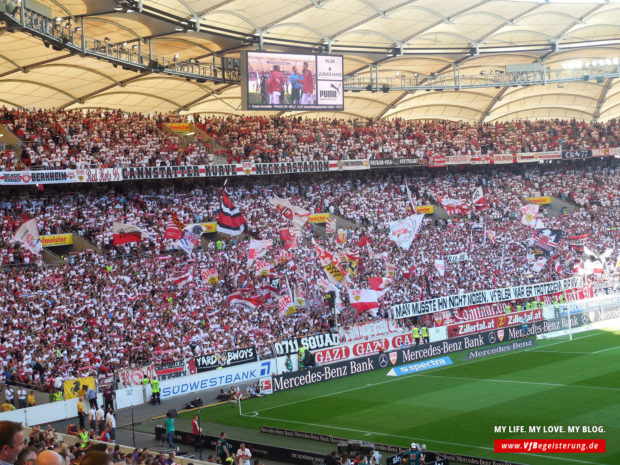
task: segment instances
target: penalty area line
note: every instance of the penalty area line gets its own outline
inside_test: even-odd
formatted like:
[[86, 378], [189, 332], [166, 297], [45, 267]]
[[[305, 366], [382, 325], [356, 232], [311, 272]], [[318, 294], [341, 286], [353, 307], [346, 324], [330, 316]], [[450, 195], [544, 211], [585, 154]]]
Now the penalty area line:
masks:
[[590, 353], [595, 354], [602, 353], [608, 351], [620, 348], [620, 346], [616, 346], [614, 347], [608, 348], [592, 352]]

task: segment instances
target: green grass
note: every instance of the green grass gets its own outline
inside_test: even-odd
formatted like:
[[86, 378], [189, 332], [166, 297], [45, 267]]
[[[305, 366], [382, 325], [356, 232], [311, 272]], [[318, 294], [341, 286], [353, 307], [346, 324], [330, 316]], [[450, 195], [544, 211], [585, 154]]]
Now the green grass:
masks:
[[[561, 339], [538, 341], [534, 348], [471, 361], [464, 360], [466, 352], [451, 355], [455, 365], [406, 376], [387, 378], [385, 369], [278, 393], [264, 398], [249, 399], [242, 402], [243, 415], [229, 405], [210, 408], [200, 415], [215, 429], [225, 428], [231, 437], [240, 437], [230, 431], [253, 437], [247, 442], [267, 442], [273, 437], [254, 432], [263, 425], [406, 446], [413, 440], [426, 444], [428, 449], [506, 460], [535, 465], [584, 464], [620, 465], [620, 332], [593, 331], [576, 335], [574, 340]], [[607, 452], [603, 454], [494, 454], [492, 440], [501, 438], [536, 439], [558, 439], [582, 438], [607, 440]], [[494, 425], [523, 425], [527, 431], [529, 425], [602, 425], [606, 432], [593, 434], [524, 434], [494, 433]], [[185, 413], [178, 418], [177, 429], [188, 428], [193, 413]], [[291, 439], [286, 439], [288, 446], [309, 449], [306, 443], [294, 444]], [[321, 446], [319, 450], [323, 451], [331, 447]]]

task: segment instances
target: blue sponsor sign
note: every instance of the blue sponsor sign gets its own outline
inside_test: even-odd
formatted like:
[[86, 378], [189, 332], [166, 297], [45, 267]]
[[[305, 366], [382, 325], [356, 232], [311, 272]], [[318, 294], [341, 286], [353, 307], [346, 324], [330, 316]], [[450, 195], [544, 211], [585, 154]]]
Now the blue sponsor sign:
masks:
[[398, 366], [393, 368], [388, 374], [388, 376], [398, 376], [410, 374], [450, 365], [454, 364], [453, 363], [448, 355], [443, 357], [427, 360], [406, 365]]
[[163, 399], [189, 393], [255, 380], [267, 376], [271, 375], [273, 360], [255, 362], [224, 369], [211, 371], [190, 376], [162, 382], [161, 385], [161, 398]]

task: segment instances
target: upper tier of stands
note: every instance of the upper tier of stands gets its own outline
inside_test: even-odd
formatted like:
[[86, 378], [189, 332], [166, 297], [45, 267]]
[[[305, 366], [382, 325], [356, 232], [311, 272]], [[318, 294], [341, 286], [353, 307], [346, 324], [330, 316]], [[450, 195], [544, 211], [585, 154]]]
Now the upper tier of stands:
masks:
[[180, 121], [178, 115], [156, 115], [152, 117], [109, 111], [92, 111], [86, 112], [45, 110], [31, 111], [0, 108], [0, 121], [21, 140], [23, 146], [20, 160], [8, 149], [0, 158], [0, 170], [43, 169], [211, 164], [215, 161], [214, 155], [220, 155], [229, 162], [251, 161], [258, 162], [391, 158], [427, 158], [434, 155], [457, 155], [497, 153], [538, 152], [553, 150], [579, 150], [620, 146], [619, 123], [616, 119], [603, 123], [587, 123], [574, 120], [522, 121], [473, 125], [459, 122], [438, 121], [432, 122], [393, 120], [368, 121], [364, 120], [306, 119], [299, 117], [212, 117], [201, 120], [196, 114], [194, 123], [208, 135], [209, 141], [197, 136], [192, 143], [181, 148], [177, 137], [161, 130], [164, 123]]

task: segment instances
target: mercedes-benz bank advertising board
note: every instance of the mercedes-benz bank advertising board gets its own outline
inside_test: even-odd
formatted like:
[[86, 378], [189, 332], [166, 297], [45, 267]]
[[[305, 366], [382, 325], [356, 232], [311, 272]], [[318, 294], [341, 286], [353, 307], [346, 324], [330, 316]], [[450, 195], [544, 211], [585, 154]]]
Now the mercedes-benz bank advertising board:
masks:
[[[464, 350], [472, 349], [522, 337], [520, 328], [514, 327], [469, 336], [465, 336], [405, 349], [376, 354], [351, 360], [311, 368], [304, 371], [280, 374], [272, 377], [273, 392], [281, 391], [361, 373], [452, 353]], [[531, 324], [529, 334], [539, 334], [543, 332], [543, 322]]]

